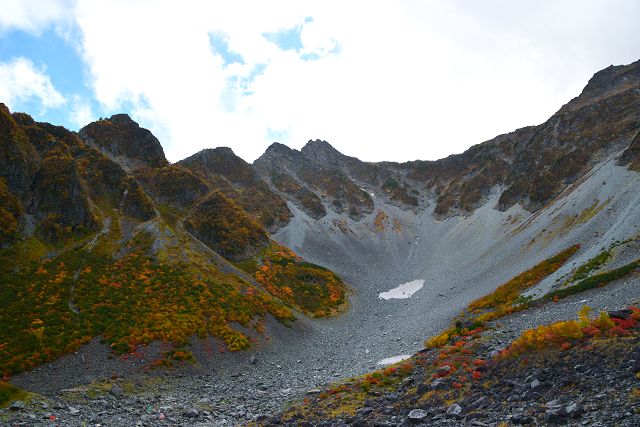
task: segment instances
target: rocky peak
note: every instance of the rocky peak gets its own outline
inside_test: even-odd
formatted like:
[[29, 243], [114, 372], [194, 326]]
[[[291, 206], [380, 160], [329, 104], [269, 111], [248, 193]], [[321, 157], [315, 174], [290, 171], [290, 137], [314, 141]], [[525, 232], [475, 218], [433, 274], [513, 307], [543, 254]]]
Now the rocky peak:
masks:
[[229, 147], [220, 147], [211, 149], [205, 149], [181, 161], [176, 165], [191, 171], [208, 182], [211, 187], [217, 189], [227, 197], [234, 200], [251, 216], [263, 224], [269, 231], [274, 232], [289, 221], [291, 214], [284, 200], [279, 196], [271, 191], [268, 185], [263, 181], [254, 167], [239, 157]]
[[344, 155], [337, 150], [330, 144], [326, 141], [317, 139], [315, 140], [309, 140], [305, 146], [301, 150], [302, 154], [303, 154], [317, 164], [325, 166], [338, 166], [343, 163], [347, 156]]
[[120, 113], [118, 114], [112, 115], [109, 120], [113, 123], [119, 125], [131, 125], [138, 126], [138, 124], [134, 121], [131, 118], [128, 114], [124, 113]]
[[627, 65], [614, 66], [612, 65], [594, 74], [582, 92], [584, 94], [596, 94], [603, 93], [615, 87], [620, 86], [635, 79], [634, 84], [637, 84], [637, 79], [640, 78], [640, 60]]
[[292, 149], [286, 145], [278, 142], [274, 142], [264, 151], [267, 152], [284, 152], [293, 151], [293, 149]]
[[274, 168], [294, 168], [291, 170], [295, 170], [304, 164], [309, 163], [309, 159], [299, 151], [291, 148], [283, 144], [275, 142], [269, 146], [265, 152], [260, 157], [254, 161], [253, 165], [264, 175], [270, 175], [270, 170]]
[[11, 130], [16, 127], [15, 121], [10, 112], [8, 108], [4, 103], [0, 103], [0, 131], [4, 134], [8, 135]]
[[162, 167], [168, 164], [161, 145], [157, 138], [148, 130], [141, 127], [126, 114], [118, 114], [106, 119], [101, 119], [86, 126], [79, 131], [79, 135], [82, 140], [118, 161], [126, 170], [134, 170], [143, 166]]
[[268, 147], [258, 160], [262, 159], [271, 158], [290, 157], [294, 156], [299, 153], [298, 151], [293, 149], [282, 143], [274, 142]]
[[179, 164], [183, 165], [201, 174], [206, 177], [210, 177], [214, 175], [219, 175], [223, 176], [231, 182], [244, 185], [249, 185], [255, 182], [259, 179], [258, 175], [248, 163], [234, 153], [230, 147], [218, 147], [211, 149], [205, 149], [179, 162]]
[[28, 114], [20, 112], [13, 112], [12, 116], [16, 123], [20, 125], [21, 126], [35, 126], [36, 124], [35, 120]]
[[626, 91], [635, 87], [640, 87], [640, 60], [627, 65], [611, 66], [597, 72], [593, 75], [579, 96], [574, 98], [559, 111], [574, 110], [582, 107], [605, 99], [609, 97]]

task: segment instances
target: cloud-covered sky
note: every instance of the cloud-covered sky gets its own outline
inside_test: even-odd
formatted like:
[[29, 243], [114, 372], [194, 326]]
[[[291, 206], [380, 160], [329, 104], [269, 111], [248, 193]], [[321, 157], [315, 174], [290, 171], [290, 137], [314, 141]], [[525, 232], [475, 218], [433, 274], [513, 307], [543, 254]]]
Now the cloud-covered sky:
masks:
[[176, 161], [207, 147], [228, 146], [248, 161], [256, 159], [274, 140], [298, 149], [310, 139], [325, 139], [342, 152], [370, 161], [429, 159], [440, 158], [519, 127], [541, 123], [580, 92], [593, 73], [611, 64], [625, 64], [640, 59], [640, 2], [629, 0], [542, 0], [537, 2], [513, 0], [383, 0], [319, 1], [293, 0], [219, 2], [202, 0], [4, 0], [0, 20], [0, 100], [16, 111], [26, 111], [39, 120], [65, 125], [74, 131], [98, 118], [125, 111], [159, 138], [170, 161]]

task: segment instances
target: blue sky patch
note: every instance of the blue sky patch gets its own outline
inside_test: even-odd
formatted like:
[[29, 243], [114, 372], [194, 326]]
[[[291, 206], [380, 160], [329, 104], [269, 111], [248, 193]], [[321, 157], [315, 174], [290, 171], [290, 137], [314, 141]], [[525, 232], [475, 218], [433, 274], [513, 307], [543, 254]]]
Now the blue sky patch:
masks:
[[16, 58], [23, 57], [29, 59], [35, 67], [45, 72], [49, 77], [55, 89], [67, 100], [67, 104], [56, 108], [44, 109], [37, 98], [31, 98], [19, 101], [12, 109], [27, 112], [39, 121], [45, 121], [65, 126], [74, 130], [77, 126], [71, 122], [69, 112], [72, 108], [72, 99], [73, 95], [80, 97], [95, 111], [100, 106], [93, 99], [93, 95], [89, 87], [85, 83], [86, 69], [77, 51], [72, 45], [53, 30], [49, 30], [39, 35], [35, 35], [20, 31], [5, 33], [0, 36], [0, 62], [8, 62]]
[[273, 129], [268, 127], [266, 132], [268, 140], [274, 142], [280, 142], [287, 141], [287, 140], [289, 136], [289, 130], [287, 129], [283, 129], [279, 130], [277, 129]]
[[284, 29], [277, 32], [269, 33], [263, 33], [263, 36], [269, 41], [277, 45], [281, 50], [287, 51], [292, 50], [298, 52], [304, 48], [300, 37], [304, 24], [313, 22], [312, 17], [306, 17], [303, 22], [303, 23], [289, 29]]
[[254, 93], [251, 87], [251, 85], [259, 75], [263, 74], [266, 69], [268, 64], [256, 64], [246, 76], [240, 75], [235, 75], [228, 77], [226, 82], [227, 84], [221, 96], [221, 100], [222, 104], [227, 111], [234, 111], [236, 107], [236, 100], [238, 95], [246, 97], [251, 95]]
[[339, 55], [341, 51], [341, 47], [339, 43], [334, 40], [333, 39], [334, 47], [328, 51], [324, 50], [325, 49], [318, 50], [311, 52], [307, 52], [300, 54], [300, 59], [307, 62], [314, 61], [333, 55]]
[[0, 61], [5, 62], [18, 57], [25, 57], [31, 60], [39, 69], [46, 68], [47, 73], [50, 77], [55, 88], [62, 93], [78, 93], [87, 89], [83, 86], [84, 76], [84, 66], [75, 49], [53, 31], [47, 31], [38, 36], [19, 31], [14, 31], [0, 38]]
[[315, 52], [310, 52], [312, 53], [305, 53], [300, 55], [300, 59], [304, 60], [305, 61], [316, 61], [320, 59], [321, 58], [319, 54]]
[[230, 50], [228, 44], [228, 38], [225, 34], [219, 33], [209, 33], [210, 45], [215, 54], [219, 54], [222, 58], [224, 62], [225, 67], [229, 65], [234, 63], [243, 64], [245, 63], [243, 57], [239, 54]]

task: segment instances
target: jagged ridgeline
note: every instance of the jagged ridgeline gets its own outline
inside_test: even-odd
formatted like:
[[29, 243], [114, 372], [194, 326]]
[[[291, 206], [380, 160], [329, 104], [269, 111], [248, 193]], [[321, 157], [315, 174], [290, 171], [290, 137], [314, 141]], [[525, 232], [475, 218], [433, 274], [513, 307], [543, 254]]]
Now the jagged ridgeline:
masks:
[[74, 350], [100, 335], [119, 354], [159, 339], [174, 344], [166, 357], [178, 359], [190, 358], [187, 347], [193, 336], [219, 338], [229, 350], [247, 349], [251, 344], [250, 336], [234, 327], [236, 323], [263, 335], [265, 318], [269, 315], [286, 324], [294, 320], [292, 308], [312, 316], [329, 316], [346, 306], [345, 286], [339, 277], [323, 267], [305, 262], [290, 250], [270, 240], [268, 233], [289, 222], [291, 214], [284, 199], [271, 191], [254, 169], [228, 149], [205, 150], [177, 164], [169, 164], [156, 137], [123, 114], [92, 123], [76, 134], [61, 127], [37, 122], [24, 113], [12, 113], [0, 104], [0, 315], [0, 374], [8, 375], [32, 368]]

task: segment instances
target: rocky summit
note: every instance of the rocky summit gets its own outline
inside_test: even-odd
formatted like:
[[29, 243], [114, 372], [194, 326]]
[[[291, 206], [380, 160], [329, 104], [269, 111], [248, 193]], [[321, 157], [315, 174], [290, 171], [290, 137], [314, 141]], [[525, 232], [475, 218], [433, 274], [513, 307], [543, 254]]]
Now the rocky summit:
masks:
[[299, 151], [275, 142], [251, 165], [225, 147], [206, 149], [174, 164], [166, 160], [160, 140], [123, 113], [89, 124], [76, 133], [0, 106], [0, 373], [0, 425], [139, 426], [173, 425], [470, 426], [548, 425], [640, 426], [640, 61], [596, 72], [582, 92], [543, 123], [509, 132], [442, 160], [370, 163], [341, 153], [324, 140], [311, 140]]

